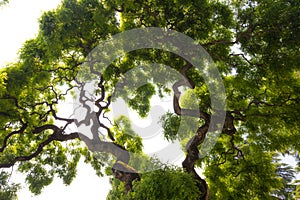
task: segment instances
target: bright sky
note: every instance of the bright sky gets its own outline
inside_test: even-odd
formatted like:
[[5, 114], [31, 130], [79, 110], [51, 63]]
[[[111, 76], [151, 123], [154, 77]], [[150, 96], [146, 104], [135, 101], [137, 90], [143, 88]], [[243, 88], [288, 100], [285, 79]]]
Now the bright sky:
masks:
[[16, 58], [16, 54], [24, 42], [26, 40], [32, 38], [37, 34], [38, 28], [38, 19], [45, 10], [49, 10], [55, 8], [59, 4], [60, 0], [11, 0], [9, 4], [5, 6], [0, 7], [0, 24], [1, 28], [0, 47], [0, 66], [7, 62], [11, 62]]
[[[38, 19], [45, 10], [50, 10], [56, 8], [60, 1], [61, 0], [10, 0], [9, 4], [0, 8], [0, 25], [1, 29], [0, 36], [0, 66], [3, 66], [5, 63], [12, 62], [16, 59], [18, 50], [21, 48], [23, 43], [28, 39], [35, 37], [38, 31]], [[79, 168], [77, 177], [69, 187], [64, 186], [61, 180], [57, 178], [52, 184], [44, 189], [41, 195], [37, 196], [33, 196], [25, 187], [18, 194], [20, 200], [40, 200], [65, 199], [82, 200], [80, 199], [97, 200], [105, 199], [110, 186], [107, 177], [101, 178], [97, 177], [93, 169], [88, 165], [81, 162]], [[24, 187], [25, 185], [24, 175], [17, 174], [12, 176], [11, 181], [20, 182]]]

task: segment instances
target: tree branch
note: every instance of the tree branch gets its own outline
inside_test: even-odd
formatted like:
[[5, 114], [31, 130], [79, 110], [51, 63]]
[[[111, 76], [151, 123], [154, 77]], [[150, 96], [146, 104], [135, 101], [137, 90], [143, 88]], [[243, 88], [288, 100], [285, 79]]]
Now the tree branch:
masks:
[[19, 130], [15, 131], [12, 132], [6, 135], [3, 141], [3, 144], [1, 148], [0, 147], [0, 152], [3, 152], [6, 147], [7, 147], [7, 143], [8, 139], [14, 135], [19, 134], [24, 132], [28, 125], [27, 124], [26, 122], [25, 124], [23, 124], [21, 128]]
[[13, 166], [16, 162], [21, 161], [28, 161], [35, 157], [37, 157], [42, 151], [45, 146], [49, 144], [54, 140], [61, 141], [73, 140], [74, 139], [79, 138], [79, 137], [78, 133], [73, 133], [66, 135], [63, 134], [61, 129], [54, 125], [46, 125], [36, 129], [34, 133], [41, 132], [50, 129], [54, 131], [47, 139], [39, 144], [36, 150], [32, 154], [25, 156], [18, 156], [11, 160], [10, 162], [6, 163], [2, 163], [0, 164], [0, 168], [8, 168]]
[[178, 115], [190, 116], [195, 117], [199, 117], [203, 119], [207, 122], [210, 120], [210, 116], [206, 112], [198, 110], [184, 109], [181, 108], [179, 104], [179, 101], [181, 94], [180, 90], [179, 92], [179, 87], [183, 86], [187, 86], [194, 89], [195, 85], [192, 80], [187, 77], [187, 70], [191, 68], [191, 66], [192, 65], [188, 64], [184, 67], [183, 67], [180, 73], [184, 76], [184, 79], [178, 81], [173, 84], [172, 88], [174, 93], [173, 100], [173, 106], [174, 112]]
[[197, 133], [188, 143], [186, 147], [187, 153], [185, 160], [182, 163], [183, 168], [188, 172], [193, 174], [195, 178], [198, 182], [197, 185], [202, 194], [200, 200], [204, 200], [208, 199], [209, 193], [208, 185], [207, 184], [205, 180], [200, 177], [197, 173], [194, 168], [195, 163], [199, 158], [199, 152], [198, 147], [204, 140], [206, 136], [206, 134], [208, 130], [209, 125], [208, 124], [204, 124], [204, 125], [198, 128]]

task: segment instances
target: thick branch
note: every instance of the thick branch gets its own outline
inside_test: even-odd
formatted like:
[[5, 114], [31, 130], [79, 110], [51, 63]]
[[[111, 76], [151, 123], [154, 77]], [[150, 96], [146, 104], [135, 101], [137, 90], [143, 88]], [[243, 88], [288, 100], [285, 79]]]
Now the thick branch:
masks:
[[0, 152], [3, 152], [6, 147], [7, 147], [7, 143], [8, 139], [14, 135], [18, 134], [23, 133], [26, 128], [27, 128], [27, 124], [23, 124], [21, 128], [19, 130], [15, 131], [12, 132], [6, 135], [3, 141], [3, 144], [1, 148], [0, 147]]
[[210, 118], [209, 114], [208, 114], [203, 111], [198, 110], [184, 109], [180, 107], [179, 101], [181, 94], [180, 90], [179, 92], [179, 87], [183, 86], [187, 86], [192, 88], [195, 86], [192, 80], [191, 80], [187, 77], [186, 72], [186, 71], [191, 68], [189, 66], [191, 65], [186, 65], [181, 71], [181, 73], [184, 77], [185, 78], [174, 83], [172, 88], [174, 93], [173, 100], [173, 105], [174, 111], [176, 114], [181, 116], [182, 115], [187, 116], [198, 117], [204, 119], [207, 124]]
[[97, 141], [89, 139], [89, 138], [83, 135], [81, 135], [81, 139], [86, 143], [89, 149], [89, 150], [97, 152], [105, 152], [109, 153], [113, 155], [118, 159], [112, 168], [112, 171], [115, 177], [116, 178], [125, 183], [126, 191], [127, 192], [129, 192], [132, 188], [132, 181], [140, 178], [138, 172], [128, 165], [129, 159], [130, 159], [130, 155], [128, 151], [123, 147], [119, 145], [112, 142]]
[[[8, 168], [13, 166], [16, 162], [21, 161], [28, 161], [35, 157], [37, 157], [42, 151], [45, 146], [49, 144], [53, 141], [64, 141], [76, 139], [81, 139], [85, 141], [88, 145], [88, 146], [91, 151], [102, 152], [106, 152], [114, 155], [117, 159], [117, 161], [120, 161], [124, 163], [128, 163], [129, 161], [129, 154], [127, 150], [120, 146], [111, 142], [107, 142], [97, 141], [97, 142], [81, 135], [79, 138], [79, 133], [75, 132], [70, 134], [64, 134], [62, 129], [61, 129], [54, 125], [46, 125], [39, 127], [32, 131], [35, 134], [40, 133], [46, 130], [53, 130], [53, 133], [44, 141], [40, 143], [35, 151], [29, 155], [25, 156], [18, 156], [9, 162], [0, 164], [0, 168]], [[11, 132], [15, 134], [21, 131], [26, 128], [21, 128], [23, 129], [16, 132]], [[1, 147], [4, 149], [5, 147], [6, 146]]]
[[188, 172], [193, 174], [194, 177], [197, 181], [197, 185], [201, 193], [201, 200], [204, 200], [208, 198], [208, 187], [206, 183], [196, 172], [194, 168], [195, 163], [199, 158], [199, 152], [198, 147], [204, 140], [209, 127], [210, 119], [210, 115], [204, 111], [188, 109], [184, 109], [180, 107], [179, 101], [181, 94], [179, 87], [183, 86], [187, 86], [191, 88], [196, 87], [192, 80], [188, 78], [187, 74], [187, 70], [193, 67], [189, 64], [185, 65], [180, 72], [183, 76], [185, 78], [174, 83], [172, 88], [174, 92], [173, 103], [174, 112], [178, 115], [190, 116], [200, 118], [204, 120], [205, 124], [198, 129], [196, 134], [188, 143], [186, 148], [187, 150], [187, 154], [185, 159], [182, 164], [183, 168]]
[[209, 127], [208, 124], [204, 124], [204, 125], [198, 128], [197, 133], [188, 143], [186, 147], [187, 151], [187, 154], [185, 159], [182, 164], [183, 168], [188, 172], [193, 174], [198, 183], [197, 182], [198, 187], [202, 194], [200, 200], [204, 200], [208, 199], [209, 194], [209, 190], [206, 181], [200, 177], [197, 173], [194, 168], [195, 163], [199, 158], [199, 152], [198, 147], [204, 140]]
[[131, 167], [126, 164], [126, 163], [119, 161], [117, 161], [112, 168], [112, 171], [115, 177], [125, 183], [126, 192], [128, 193], [131, 189], [132, 191], [132, 182], [136, 179], [140, 180], [140, 177], [137, 171]]
[[18, 156], [13, 159], [9, 162], [0, 164], [0, 168], [8, 168], [13, 166], [16, 162], [21, 161], [28, 161], [35, 157], [37, 157], [42, 151], [45, 146], [49, 144], [53, 141], [57, 140], [58, 141], [64, 141], [71, 140], [75, 139], [79, 137], [77, 133], [73, 133], [66, 135], [63, 134], [61, 129], [53, 125], [46, 125], [42, 127], [40, 127], [39, 131], [42, 131], [50, 129], [54, 131], [46, 140], [40, 143], [35, 151], [29, 155], [25, 156]]

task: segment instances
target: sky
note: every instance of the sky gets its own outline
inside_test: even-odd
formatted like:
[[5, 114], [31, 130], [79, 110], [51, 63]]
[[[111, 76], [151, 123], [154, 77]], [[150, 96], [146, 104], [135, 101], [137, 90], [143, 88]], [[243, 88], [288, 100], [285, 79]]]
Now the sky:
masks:
[[50, 10], [55, 8], [59, 4], [60, 0], [10, 0], [9, 4], [4, 6], [0, 7], [0, 25], [1, 29], [0, 36], [0, 66], [8, 62], [15, 61], [16, 57], [18, 51], [26, 40], [32, 38], [37, 35], [38, 29], [38, 19], [45, 10]]
[[[0, 25], [1, 29], [0, 36], [0, 66], [16, 60], [18, 51], [26, 40], [33, 38], [37, 35], [38, 29], [38, 19], [44, 11], [56, 8], [60, 1], [61, 0], [10, 0], [9, 4], [0, 8]], [[81, 199], [98, 200], [106, 199], [106, 196], [110, 187], [107, 176], [102, 178], [97, 177], [94, 171], [90, 166], [80, 162], [78, 169], [78, 175], [71, 185], [66, 187], [60, 179], [56, 178], [52, 184], [44, 189], [41, 195], [37, 196], [33, 196], [25, 186], [25, 176], [18, 173], [11, 176], [11, 181], [22, 183], [23, 189], [18, 194], [19, 200], [37, 200], [68, 199], [77, 200]]]

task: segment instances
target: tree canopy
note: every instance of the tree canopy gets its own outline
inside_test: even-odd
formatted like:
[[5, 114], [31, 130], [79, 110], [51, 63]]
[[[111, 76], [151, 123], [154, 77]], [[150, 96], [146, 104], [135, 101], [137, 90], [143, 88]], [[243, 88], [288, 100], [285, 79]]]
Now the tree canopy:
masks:
[[[4, 169], [16, 166], [18, 171], [24, 173], [31, 192], [38, 194], [58, 176], [68, 186], [75, 177], [78, 162], [82, 158], [94, 168], [99, 176], [110, 175], [113, 187], [107, 199], [276, 199], [292, 199], [296, 187], [292, 183], [300, 164], [300, 129], [299, 125], [300, 99], [300, 0], [239, 0], [225, 1], [147, 0], [143, 1], [131, 0], [63, 0], [57, 9], [44, 13], [39, 20], [39, 32], [36, 37], [25, 42], [20, 51], [18, 61], [4, 66], [0, 70], [0, 168]], [[143, 153], [143, 139], [133, 130], [131, 119], [125, 116], [111, 117], [112, 105], [119, 97], [126, 102], [127, 107], [135, 111], [142, 117], [148, 117], [151, 109], [151, 99], [172, 97], [171, 110], [159, 118], [165, 139], [171, 142], [178, 139], [186, 156], [181, 166], [172, 166], [161, 163]], [[213, 60], [222, 82], [206, 79], [205, 74], [213, 70], [210, 66], [201, 73], [187, 58], [173, 52], [157, 48], [136, 49], [122, 54], [135, 40], [129, 41], [121, 38], [121, 43], [115, 43], [114, 49], [121, 49], [108, 55], [109, 49], [93, 50], [118, 34], [147, 27], [157, 27], [164, 31], [172, 30], [187, 36], [203, 47]], [[9, 182], [8, 175], [4, 171], [0, 173], [0, 199], [15, 199], [19, 185]], [[70, 96], [75, 97], [85, 110], [81, 110], [70, 117], [62, 116], [64, 108], [61, 104]], [[204, 155], [201, 150], [207, 138], [218, 128], [221, 133], [212, 149]], [[210, 84], [224, 89], [226, 105], [213, 106], [213, 100], [224, 96], [210, 91]], [[292, 155], [298, 163], [298, 168], [294, 169], [281, 161], [284, 155]], [[170, 47], [186, 55], [193, 54], [195, 50], [183, 45]], [[93, 94], [85, 94], [86, 81], [91, 77], [95, 80]], [[224, 122], [220, 127], [212, 117], [224, 112]], [[111, 61], [107, 67], [100, 72], [101, 64]], [[153, 38], [142, 38], [150, 44]], [[100, 61], [92, 58], [103, 54]], [[164, 38], [156, 38], [158, 42], [164, 43]], [[79, 129], [83, 124], [90, 129]], [[88, 107], [88, 102], [93, 102], [92, 107]], [[199, 174], [198, 167], [204, 172]], [[84, 119], [80, 121], [81, 112]]]

